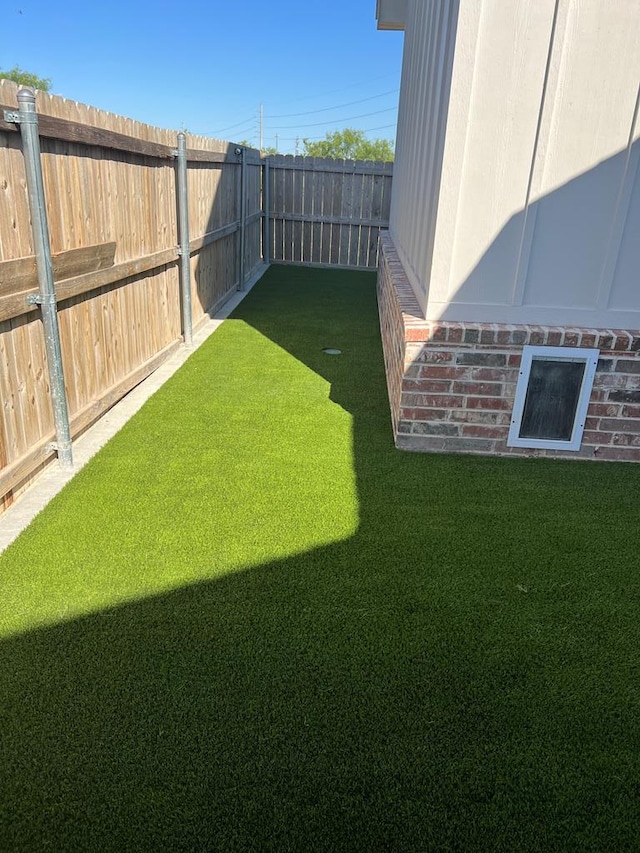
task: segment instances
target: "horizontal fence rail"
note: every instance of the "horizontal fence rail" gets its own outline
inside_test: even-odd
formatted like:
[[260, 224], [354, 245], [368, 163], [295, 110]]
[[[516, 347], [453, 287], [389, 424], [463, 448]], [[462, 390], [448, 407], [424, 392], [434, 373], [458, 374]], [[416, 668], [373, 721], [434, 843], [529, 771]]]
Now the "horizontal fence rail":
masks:
[[[175, 145], [152, 142], [134, 136], [84, 124], [80, 122], [57, 118], [45, 114], [39, 116], [39, 131], [41, 137], [130, 153], [145, 155], [153, 158], [171, 160], [177, 155]], [[187, 148], [187, 159], [192, 162], [228, 164], [241, 165], [238, 156], [229, 152]], [[6, 112], [13, 113], [16, 108], [0, 104], [0, 132], [16, 132], [15, 122], [6, 121], [3, 117]], [[257, 166], [261, 163], [259, 152], [251, 151], [247, 158], [247, 162]]]
[[318, 265], [322, 266], [333, 265], [375, 270], [378, 259], [378, 236], [381, 228], [388, 228], [393, 164], [375, 162], [277, 155], [268, 157], [268, 240], [269, 258], [274, 262]]

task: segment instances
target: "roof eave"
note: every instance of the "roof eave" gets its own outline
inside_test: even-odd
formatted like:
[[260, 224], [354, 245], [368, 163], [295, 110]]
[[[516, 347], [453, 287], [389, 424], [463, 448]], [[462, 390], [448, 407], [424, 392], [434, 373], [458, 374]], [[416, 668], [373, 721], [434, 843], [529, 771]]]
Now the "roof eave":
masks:
[[376, 0], [376, 10], [377, 28], [380, 30], [404, 30], [406, 21], [408, 0]]

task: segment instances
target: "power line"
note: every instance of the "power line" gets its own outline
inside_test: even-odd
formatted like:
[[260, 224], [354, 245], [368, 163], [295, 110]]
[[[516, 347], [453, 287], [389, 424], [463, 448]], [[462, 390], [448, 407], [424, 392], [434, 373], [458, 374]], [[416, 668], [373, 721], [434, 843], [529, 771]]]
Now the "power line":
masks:
[[292, 129], [298, 129], [301, 127], [313, 127], [352, 121], [358, 119], [388, 112], [396, 110], [398, 108], [394, 106], [389, 108], [355, 116], [341, 118], [334, 120], [329, 120], [321, 122], [312, 123], [301, 125], [279, 126], [272, 128], [273, 130]]
[[209, 136], [215, 138], [228, 140], [232, 137], [236, 137], [241, 134], [249, 133], [250, 132], [255, 133], [255, 121], [254, 123], [238, 128], [230, 133], [222, 134], [222, 132], [203, 131], [201, 135]]
[[[371, 77], [356, 83], [353, 83], [335, 90], [331, 90], [327, 92], [319, 93], [318, 92], [317, 97], [323, 97], [328, 95], [337, 94], [359, 86], [383, 79], [388, 79], [391, 77], [397, 78], [398, 75], [394, 73], [388, 73], [386, 74], [371, 78]], [[298, 102], [302, 100], [308, 100], [309, 94], [284, 102], [285, 105]]]
[[252, 122], [255, 122], [255, 117], [244, 120], [230, 126], [212, 131], [209, 131], [210, 134], [221, 133], [225, 132], [232, 129], [239, 127], [241, 125], [245, 125]]
[[323, 108], [316, 110], [312, 110], [293, 114], [271, 115], [270, 114], [269, 119], [274, 119], [287, 118], [308, 115], [329, 111], [361, 103], [399, 92], [399, 89], [394, 89], [377, 95], [338, 105], [331, 107]]
[[[361, 132], [368, 133], [380, 130], [383, 130], [396, 127], [396, 123], [392, 123], [387, 125], [366, 129]], [[294, 141], [301, 137], [282, 137], [276, 134], [280, 141]], [[314, 141], [321, 140], [325, 139], [325, 136], [319, 136], [317, 137], [304, 137], [304, 139], [308, 139], [310, 141]]]
[[[315, 114], [334, 110], [362, 103], [392, 94], [397, 94], [400, 90], [396, 88], [376, 95], [329, 107], [312, 110], [291, 114], [280, 114], [268, 117], [269, 120], [302, 116]], [[253, 117], [222, 128], [204, 132], [204, 135], [212, 135], [224, 133], [230, 130], [241, 129], [257, 120]], [[341, 92], [363, 84], [355, 83], [333, 92]], [[380, 79], [388, 79], [388, 74], [381, 77], [373, 78], [363, 82], [371, 83], [371, 79], [375, 80]], [[297, 99], [284, 103], [293, 103], [300, 100], [308, 99], [308, 95]], [[352, 119], [344, 119], [348, 121]]]

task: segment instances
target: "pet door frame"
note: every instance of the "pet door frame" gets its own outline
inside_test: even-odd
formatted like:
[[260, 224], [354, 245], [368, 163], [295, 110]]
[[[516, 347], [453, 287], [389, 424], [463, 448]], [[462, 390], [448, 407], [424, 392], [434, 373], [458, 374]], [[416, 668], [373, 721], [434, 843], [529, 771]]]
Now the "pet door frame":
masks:
[[[507, 446], [527, 448], [576, 451], [580, 449], [593, 383], [597, 367], [599, 353], [598, 349], [524, 345], [516, 390]], [[577, 403], [571, 436], [569, 440], [537, 438], [520, 436], [532, 364], [534, 360], [555, 361], [584, 362], [585, 366]]]

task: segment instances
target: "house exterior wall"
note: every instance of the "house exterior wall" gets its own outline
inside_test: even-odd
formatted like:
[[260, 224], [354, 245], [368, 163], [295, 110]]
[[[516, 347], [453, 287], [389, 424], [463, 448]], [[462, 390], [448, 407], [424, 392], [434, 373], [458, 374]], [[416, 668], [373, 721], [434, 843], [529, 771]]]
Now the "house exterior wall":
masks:
[[640, 70], [640, 18], [637, 0], [582, 0], [442, 0], [436, 3], [408, 0], [390, 233], [424, 318], [430, 320], [606, 328], [640, 328], [640, 238], [640, 123], [638, 113]]
[[390, 232], [423, 311], [427, 308], [427, 273], [431, 267], [436, 223], [455, 42], [458, 0], [443, 0], [439, 3], [417, 3], [408, 1], [406, 24], [390, 219]]
[[[397, 448], [425, 452], [454, 452], [509, 456], [545, 456], [571, 459], [640, 462], [640, 331], [553, 326], [451, 321], [427, 321], [421, 317], [421, 310], [389, 234], [382, 235], [378, 275], [378, 299], [392, 426]], [[581, 446], [578, 451], [519, 448], [506, 446], [524, 345], [566, 347], [568, 351], [579, 346], [601, 350], [588, 408]]]

